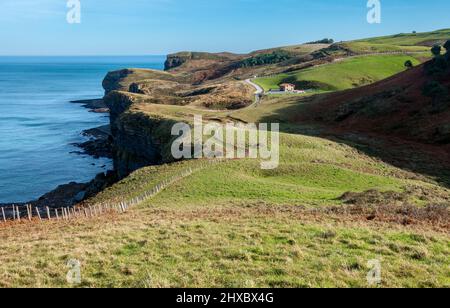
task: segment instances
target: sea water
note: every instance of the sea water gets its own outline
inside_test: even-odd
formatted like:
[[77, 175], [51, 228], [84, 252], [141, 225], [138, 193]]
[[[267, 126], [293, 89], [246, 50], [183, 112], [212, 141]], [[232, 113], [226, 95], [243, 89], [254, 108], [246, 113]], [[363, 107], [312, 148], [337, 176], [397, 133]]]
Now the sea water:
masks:
[[140, 68], [163, 69], [164, 56], [144, 56], [142, 57], [0, 57], [0, 203], [23, 202], [33, 200], [63, 184], [71, 182], [89, 182], [96, 174], [112, 169], [112, 161], [103, 158], [95, 159], [87, 155], [75, 154], [80, 150], [72, 144], [87, 141], [81, 131], [110, 123], [108, 115], [93, 113], [78, 104], [69, 103], [75, 100], [101, 98], [104, 93], [101, 84], [107, 72], [124, 68]]

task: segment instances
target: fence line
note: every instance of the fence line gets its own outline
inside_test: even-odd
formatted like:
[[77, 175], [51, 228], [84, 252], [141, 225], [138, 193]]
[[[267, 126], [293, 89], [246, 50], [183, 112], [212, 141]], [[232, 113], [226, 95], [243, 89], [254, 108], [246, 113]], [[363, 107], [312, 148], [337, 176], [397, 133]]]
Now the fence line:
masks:
[[135, 197], [130, 200], [125, 200], [115, 203], [103, 203], [92, 205], [85, 207], [76, 206], [57, 208], [52, 208], [45, 206], [40, 207], [27, 204], [21, 207], [15, 205], [3, 207], [1, 207], [0, 217], [0, 225], [12, 221], [20, 222], [26, 220], [30, 222], [35, 221], [43, 221], [60, 220], [67, 221], [82, 218], [93, 218], [108, 213], [117, 213], [121, 214], [127, 212], [130, 207], [136, 206], [148, 200], [156, 195], [176, 182], [191, 175], [196, 172], [206, 168], [212, 164], [222, 161], [218, 159], [208, 160], [198, 168], [190, 168], [168, 179], [164, 180], [150, 189]]

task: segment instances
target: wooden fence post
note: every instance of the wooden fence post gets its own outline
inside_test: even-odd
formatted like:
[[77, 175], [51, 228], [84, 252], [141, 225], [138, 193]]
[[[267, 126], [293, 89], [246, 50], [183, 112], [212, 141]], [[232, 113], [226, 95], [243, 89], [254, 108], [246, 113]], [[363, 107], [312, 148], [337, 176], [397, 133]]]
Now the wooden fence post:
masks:
[[47, 215], [48, 220], [51, 220], [50, 210], [48, 206], [46, 207]]
[[1, 208], [3, 220], [6, 224], [6, 217], [4, 209], [4, 207]]
[[25, 205], [26, 207], [28, 220], [32, 220], [30, 218], [29, 208], [29, 205], [27, 204]]
[[34, 208], [36, 209], [37, 214], [40, 221], [42, 221], [42, 220], [39, 209], [38, 207]]

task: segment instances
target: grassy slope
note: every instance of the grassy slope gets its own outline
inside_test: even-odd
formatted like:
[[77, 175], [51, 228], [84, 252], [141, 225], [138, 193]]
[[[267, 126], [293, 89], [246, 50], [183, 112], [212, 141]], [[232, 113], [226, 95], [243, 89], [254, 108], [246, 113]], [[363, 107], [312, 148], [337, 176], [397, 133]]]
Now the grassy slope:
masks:
[[381, 37], [377, 37], [366, 39], [358, 40], [355, 42], [367, 42], [377, 44], [388, 44], [400, 46], [419, 46], [428, 45], [429, 42], [433, 41], [442, 42], [448, 40], [450, 36], [450, 29], [436, 30], [438, 31], [420, 33], [412, 34], [414, 33], [406, 34], [407, 33], [389, 36]]
[[[437, 196], [445, 191], [435, 185], [415, 179], [409, 179], [412, 175], [366, 156], [349, 147], [319, 138], [282, 134], [281, 168], [271, 171], [261, 171], [257, 161], [246, 160], [217, 163], [176, 183], [156, 197], [127, 214], [68, 224], [57, 222], [0, 229], [0, 271], [2, 275], [0, 286], [67, 286], [65, 279], [67, 260], [75, 258], [82, 262], [83, 286], [192, 286], [197, 287], [216, 286], [245, 287], [366, 286], [367, 260], [381, 259], [383, 266], [383, 286], [448, 286], [450, 246], [447, 235], [423, 229], [393, 228], [383, 224], [340, 220], [302, 213], [298, 205], [312, 208], [341, 204], [336, 198], [348, 190], [361, 191], [371, 188], [400, 191], [410, 185], [434, 190]], [[95, 201], [121, 200], [125, 196], [130, 198], [185, 169], [198, 166], [201, 161], [187, 161], [182, 163], [144, 168], [99, 195]]]
[[402, 46], [390, 44], [378, 43], [364, 41], [362, 42], [356, 42], [344, 43], [341, 45], [347, 48], [356, 53], [376, 53], [397, 52], [429, 52], [430, 47], [422, 46]]
[[[197, 202], [209, 202], [256, 201], [283, 204], [321, 205], [328, 204], [336, 204], [336, 199], [347, 191], [363, 191], [372, 188], [382, 190], [399, 190], [408, 185], [414, 185], [415, 181], [405, 180], [408, 174], [371, 159], [348, 147], [317, 138], [311, 137], [283, 134], [281, 142], [281, 164], [278, 169], [271, 171], [264, 171], [260, 170], [258, 161], [248, 160], [227, 162], [221, 164], [207, 173], [203, 173], [201, 177], [195, 176], [190, 179], [190, 186], [185, 187], [181, 194], [175, 194], [168, 200], [173, 200], [175, 204], [182, 201]], [[119, 197], [123, 195], [118, 184], [111, 192]], [[124, 188], [131, 184], [125, 181]], [[148, 182], [142, 177], [142, 182]]]
[[404, 55], [377, 55], [375, 56], [365, 56], [347, 59], [327, 65], [316, 67], [287, 74], [282, 74], [271, 77], [259, 78], [255, 82], [262, 86], [265, 90], [273, 89], [277, 89], [279, 84], [286, 82], [312, 81], [322, 83], [321, 90], [342, 90], [364, 85], [384, 79], [402, 71], [405, 70], [404, 64], [407, 60], [411, 60], [416, 66], [419, 62], [415, 57]]
[[422, 51], [429, 52], [429, 47], [435, 43], [442, 43], [450, 38], [450, 29], [445, 29], [437, 31], [422, 33], [399, 34], [391, 36], [379, 37], [372, 38], [342, 43], [343, 46], [357, 53], [382, 52], [394, 52], [398, 51], [407, 52], [418, 52]]
[[367, 53], [412, 52], [416, 54], [412, 55], [383, 55], [348, 59], [342, 63], [328, 65], [326, 68], [321, 67], [317, 67], [288, 74], [283, 74], [271, 77], [258, 79], [258, 83], [266, 90], [273, 89], [277, 89], [279, 84], [285, 82], [314, 81], [322, 83], [320, 90], [341, 90], [363, 85], [383, 79], [400, 72], [404, 69], [404, 64], [407, 60], [411, 60], [414, 64], [418, 64], [420, 58], [430, 58], [429, 46], [438, 43], [442, 43], [450, 38], [450, 29], [439, 30], [439, 31], [412, 34], [399, 34], [391, 36], [379, 37], [339, 43], [343, 47], [348, 49], [355, 53]]
[[448, 257], [450, 250], [448, 239], [445, 235], [428, 231], [390, 228], [370, 223], [346, 223], [301, 215], [293, 211], [258, 205], [240, 204], [210, 204], [210, 206], [186, 203], [182, 206], [164, 202], [164, 198], [176, 193], [186, 185], [180, 184], [141, 208], [119, 217], [108, 217], [69, 225], [64, 223], [38, 224], [30, 228], [14, 227], [7, 231], [2, 230], [0, 271], [2, 275], [0, 287], [21, 286], [69, 286], [65, 280], [67, 260], [75, 258], [82, 263], [82, 287], [335, 287], [366, 287], [367, 260], [380, 259], [382, 263], [382, 286], [391, 287], [408, 286], [415, 287], [450, 286]]

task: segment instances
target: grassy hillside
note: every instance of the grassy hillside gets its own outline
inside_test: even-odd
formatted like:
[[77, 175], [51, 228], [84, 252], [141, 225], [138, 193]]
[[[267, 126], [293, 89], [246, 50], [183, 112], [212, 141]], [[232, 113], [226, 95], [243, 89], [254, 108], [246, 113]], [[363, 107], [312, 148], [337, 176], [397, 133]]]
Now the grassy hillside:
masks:
[[401, 52], [409, 52], [413, 53], [424, 52], [429, 52], [430, 47], [422, 46], [403, 46], [385, 43], [377, 43], [364, 41], [360, 42], [360, 41], [344, 43], [340, 45], [358, 54], [371, 53], [378, 53]]
[[[391, 227], [389, 222], [367, 220], [365, 215], [335, 214], [326, 211], [326, 205], [347, 206], [339, 198], [344, 192], [377, 189], [381, 191], [395, 191], [420, 207], [431, 197], [437, 203], [446, 191], [413, 175], [366, 156], [347, 146], [319, 138], [282, 134], [281, 168], [273, 171], [261, 171], [257, 161], [247, 160], [220, 162], [177, 182], [157, 196], [122, 216], [111, 216], [74, 223], [57, 222], [0, 228], [0, 270], [3, 274], [0, 286], [69, 286], [65, 280], [68, 259], [79, 259], [82, 264], [82, 286], [87, 287], [269, 287], [366, 287], [367, 261], [379, 258], [383, 267], [383, 286], [449, 286], [448, 272], [450, 247], [448, 237], [443, 233], [420, 227]], [[201, 161], [188, 161], [181, 163], [143, 168], [98, 196], [95, 202], [99, 202], [129, 198], [187, 168], [196, 168]], [[420, 190], [433, 191], [432, 197], [421, 194]]]
[[420, 51], [428, 52], [430, 47], [437, 43], [442, 43], [449, 39], [450, 35], [450, 29], [439, 30], [439, 31], [420, 33], [406, 33], [389, 36], [372, 38], [342, 43], [342, 46], [356, 53], [365, 53], [388, 52], [422, 52]]
[[375, 56], [364, 56], [346, 59], [326, 65], [311, 68], [291, 73], [277, 75], [272, 77], [260, 78], [254, 80], [266, 90], [273, 89], [277, 89], [279, 84], [286, 82], [294, 83], [300, 88], [307, 88], [312, 86], [320, 90], [329, 91], [343, 90], [368, 84], [384, 79], [405, 70], [404, 64], [407, 60], [411, 60], [416, 66], [419, 62], [415, 57], [406, 55], [377, 55]]
[[412, 33], [404, 33], [395, 35], [358, 40], [355, 42], [365, 42], [377, 44], [388, 44], [400, 46], [430, 46], [431, 44], [440, 43], [444, 42], [449, 39], [450, 35], [450, 29], [441, 29], [443, 30], [432, 31], [434, 32]]
[[[166, 201], [176, 204], [182, 201], [196, 202], [208, 204], [214, 202], [256, 201], [283, 204], [321, 205], [328, 204], [337, 204], [335, 200], [347, 191], [364, 191], [370, 189], [401, 191], [405, 187], [409, 185], [415, 185], [415, 181], [407, 181], [408, 174], [362, 155], [349, 147], [318, 138], [302, 136], [283, 134], [281, 142], [281, 166], [273, 171], [262, 171], [259, 167], [259, 161], [249, 160], [226, 162], [220, 164], [208, 172], [191, 177], [182, 190], [172, 196], [167, 196]], [[117, 197], [124, 194], [116, 189], [123, 187], [119, 184], [111, 193], [118, 193]], [[125, 181], [125, 192], [129, 183]], [[141, 182], [147, 182], [144, 177]], [[175, 166], [175, 171], [180, 168]], [[109, 192], [105, 195], [110, 197]]]
[[[155, 200], [145, 207], [120, 216], [110, 216], [90, 221], [84, 221], [71, 225], [59, 222], [27, 228], [11, 227], [10, 232], [1, 231], [3, 239], [0, 268], [2, 275], [0, 286], [71, 287], [65, 279], [68, 269], [66, 265], [69, 258], [81, 261], [82, 284], [78, 287], [368, 287], [366, 276], [369, 270], [368, 260], [379, 259], [382, 266], [383, 287], [450, 287], [448, 256], [450, 252], [447, 235], [430, 231], [406, 229], [402, 230], [368, 222], [341, 222], [337, 219], [304, 214], [296, 208], [281, 209], [270, 205], [254, 204], [213, 204], [208, 207], [186, 202], [182, 208]], [[178, 192], [170, 190], [160, 196], [162, 197]]]

